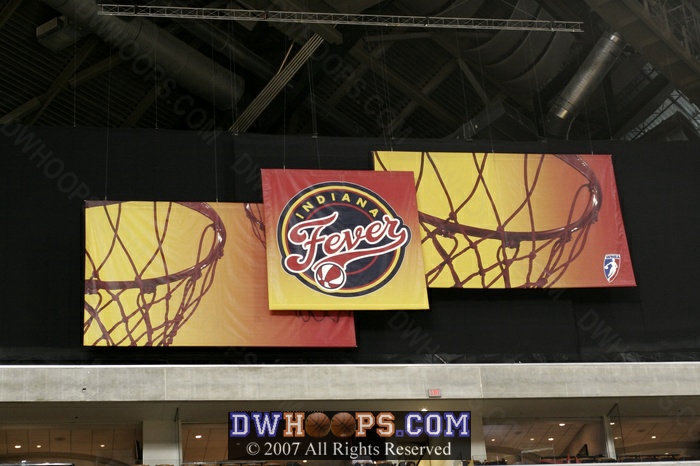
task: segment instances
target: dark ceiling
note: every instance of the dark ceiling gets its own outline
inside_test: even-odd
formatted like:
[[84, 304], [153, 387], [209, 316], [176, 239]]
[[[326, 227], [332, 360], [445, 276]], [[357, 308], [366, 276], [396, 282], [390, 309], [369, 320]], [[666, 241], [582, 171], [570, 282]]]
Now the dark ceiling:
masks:
[[394, 138], [451, 138], [532, 141], [550, 138], [580, 140], [598, 139], [697, 140], [696, 104], [700, 96], [700, 66], [696, 60], [697, 0], [397, 0], [323, 1], [319, 0], [144, 2], [140, 6], [158, 5], [297, 12], [340, 12], [408, 16], [580, 21], [583, 32], [515, 30], [449, 29], [245, 21], [113, 16], [98, 15], [94, 0], [4, 0], [0, 15], [0, 123], [48, 126], [173, 129], [211, 133], [214, 129], [251, 133]]

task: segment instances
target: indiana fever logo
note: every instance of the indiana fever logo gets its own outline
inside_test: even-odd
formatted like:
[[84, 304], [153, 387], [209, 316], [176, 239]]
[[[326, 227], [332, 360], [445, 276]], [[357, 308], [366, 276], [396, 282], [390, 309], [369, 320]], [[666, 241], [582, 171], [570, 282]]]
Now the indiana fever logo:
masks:
[[411, 234], [409, 229], [388, 203], [375, 193], [362, 186], [346, 182], [324, 182], [309, 187], [295, 195], [283, 209], [278, 222], [278, 242], [281, 251], [283, 269], [312, 289], [323, 293], [346, 297], [366, 295], [380, 288], [390, 281], [400, 268]]

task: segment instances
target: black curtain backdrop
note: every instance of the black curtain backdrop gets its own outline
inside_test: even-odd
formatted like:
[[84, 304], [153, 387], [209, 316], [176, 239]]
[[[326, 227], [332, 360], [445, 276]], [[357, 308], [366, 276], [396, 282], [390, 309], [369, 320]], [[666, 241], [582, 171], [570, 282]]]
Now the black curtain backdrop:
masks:
[[[0, 125], [0, 165], [2, 197], [0, 208], [0, 306], [2, 310], [0, 364], [173, 363], [472, 363], [596, 361], [700, 360], [700, 315], [697, 304], [697, 246], [700, 235], [700, 211], [698, 189], [700, 170], [700, 144], [682, 142], [650, 143], [549, 141], [531, 143], [440, 140], [400, 140], [244, 135], [148, 130], [117, 130], [73, 128], [39, 128]], [[638, 288], [534, 290], [429, 290], [431, 311], [365, 311], [356, 313], [357, 349], [304, 349], [209, 347], [185, 348], [90, 348], [82, 346], [83, 306], [83, 203], [84, 199], [261, 202], [260, 168], [372, 169], [371, 150], [405, 150], [612, 154], [621, 204]]]

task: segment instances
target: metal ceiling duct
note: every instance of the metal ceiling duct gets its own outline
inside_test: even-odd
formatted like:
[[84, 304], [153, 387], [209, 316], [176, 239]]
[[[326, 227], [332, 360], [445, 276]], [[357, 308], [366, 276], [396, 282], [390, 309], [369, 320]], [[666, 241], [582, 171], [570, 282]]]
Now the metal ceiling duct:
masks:
[[436, 0], [429, 2], [422, 0], [403, 0], [401, 3], [411, 12], [419, 15], [434, 16], [456, 17], [471, 18], [486, 0], [473, 0], [458, 2], [450, 0]]
[[[498, 30], [484, 41], [477, 40], [478, 46], [465, 50], [472, 63], [477, 63], [481, 71], [501, 87], [502, 91], [525, 108], [534, 110], [535, 94], [562, 71], [562, 64], [574, 42], [574, 36], [568, 32], [555, 32]], [[510, 6], [509, 19], [526, 21], [532, 19], [543, 21], [552, 21], [556, 19], [535, 0], [519, 0]]]
[[101, 39], [120, 50], [120, 54], [135, 59], [147, 57], [162, 70], [165, 75], [176, 80], [177, 84], [203, 99], [214, 102], [216, 106], [222, 109], [230, 109], [242, 95], [244, 83], [241, 77], [212, 61], [211, 57], [205, 56], [177, 38], [148, 21], [141, 18], [135, 18], [129, 21], [113, 16], [97, 15], [98, 8], [94, 0], [41, 0], [46, 4], [80, 24], [87, 27]]
[[555, 100], [547, 116], [545, 124], [545, 132], [548, 137], [560, 139], [567, 139], [571, 125], [580, 112], [586, 100], [596, 89], [602, 80], [612, 68], [615, 62], [621, 55], [626, 44], [620, 35], [616, 33], [605, 33], [597, 42], [567, 86]]

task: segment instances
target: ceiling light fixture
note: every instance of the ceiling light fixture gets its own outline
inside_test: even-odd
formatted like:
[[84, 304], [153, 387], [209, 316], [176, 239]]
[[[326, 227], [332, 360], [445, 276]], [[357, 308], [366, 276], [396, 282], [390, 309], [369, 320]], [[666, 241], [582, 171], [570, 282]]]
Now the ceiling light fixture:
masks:
[[200, 434], [198, 434], [196, 435], [195, 436], [196, 439], [201, 439], [202, 437], [202, 435]]
[[562, 427], [567, 425], [564, 423], [559, 423], [559, 426], [563, 426]]
[[652, 435], [651, 437], [652, 439], [656, 439], [658, 437], [656, 435]]
[[554, 438], [550, 437], [549, 439], [548, 437], [548, 441], [554, 441]]
[[15, 445], [14, 447], [15, 449], [19, 449], [23, 446], [19, 445]]

